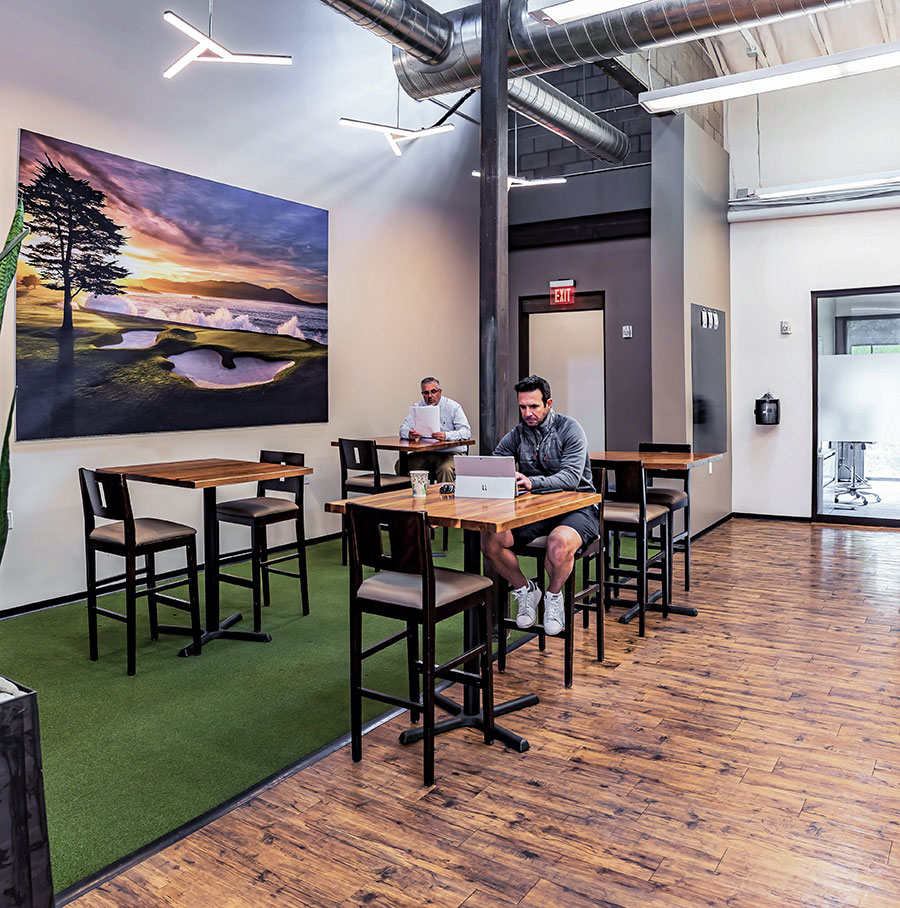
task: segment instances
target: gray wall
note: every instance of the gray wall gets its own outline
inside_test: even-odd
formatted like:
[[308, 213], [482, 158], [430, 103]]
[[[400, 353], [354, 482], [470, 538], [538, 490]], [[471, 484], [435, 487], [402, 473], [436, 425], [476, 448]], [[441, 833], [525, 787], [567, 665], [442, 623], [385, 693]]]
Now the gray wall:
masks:
[[[604, 291], [606, 308], [604, 332], [605, 342], [607, 448], [629, 449], [652, 436], [650, 297], [650, 238], [643, 237], [592, 243], [581, 243], [512, 252], [509, 265], [511, 374], [518, 369], [518, 322], [520, 297], [548, 293], [548, 281], [559, 278], [575, 278], [577, 291]], [[510, 191], [510, 224], [530, 223], [650, 207], [650, 167], [638, 167], [570, 179], [565, 185]], [[515, 400], [510, 393], [509, 425], [516, 421]], [[622, 339], [622, 325], [633, 325], [633, 339]]]
[[[510, 288], [511, 374], [517, 371], [518, 341], [518, 301], [520, 296], [537, 295], [548, 292], [548, 280], [564, 277], [575, 278], [577, 291], [604, 291], [606, 295], [605, 330], [607, 433], [607, 446], [611, 449], [631, 449], [639, 442], [651, 438], [650, 316], [649, 237], [599, 243], [570, 245], [514, 252], [510, 257]], [[624, 341], [621, 329], [624, 324], [633, 325], [634, 337]], [[510, 394], [510, 425], [515, 419], [514, 399]]]
[[[652, 183], [652, 229], [653, 437], [656, 442], [680, 442], [692, 440], [690, 305], [695, 304], [726, 311], [726, 355], [727, 395], [730, 401], [730, 284], [729, 227], [727, 222], [728, 154], [692, 121], [682, 115], [654, 120]], [[728, 415], [728, 453], [711, 469], [695, 469], [692, 479], [692, 531], [697, 531], [731, 513], [731, 414]]]

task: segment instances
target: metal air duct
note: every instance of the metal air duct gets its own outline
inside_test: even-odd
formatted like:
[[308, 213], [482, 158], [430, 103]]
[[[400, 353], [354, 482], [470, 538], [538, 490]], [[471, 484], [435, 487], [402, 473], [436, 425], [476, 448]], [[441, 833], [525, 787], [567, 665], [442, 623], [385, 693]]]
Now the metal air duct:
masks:
[[[466, 70], [466, 77], [471, 87], [480, 87], [481, 41], [481, 5], [467, 8], [472, 14], [467, 21], [472, 33], [467, 42], [477, 47], [477, 69], [467, 68], [466, 55], [457, 53], [463, 40], [456, 31], [457, 11], [446, 16], [439, 13], [420, 0], [321, 0], [324, 4], [395, 45], [395, 67], [398, 56], [421, 70], [442, 70], [445, 65]], [[591, 156], [611, 164], [622, 163], [630, 147], [627, 136], [548, 83], [533, 77], [510, 80], [508, 103], [510, 108], [568, 140]], [[444, 89], [423, 93], [422, 98], [445, 93]], [[415, 97], [405, 82], [401, 79], [407, 92]]]
[[[847, 0], [652, 0], [591, 17], [548, 28], [527, 14], [527, 0], [510, 0], [508, 11], [510, 49], [509, 72], [511, 77], [540, 73], [610, 58], [640, 50], [684, 42], [742, 28], [847, 5]], [[401, 84], [411, 97], [418, 99], [478, 86], [480, 82], [480, 3], [445, 14], [454, 32], [454, 40], [447, 58], [439, 66], [424, 67], [399, 51], [394, 51], [394, 64]]]

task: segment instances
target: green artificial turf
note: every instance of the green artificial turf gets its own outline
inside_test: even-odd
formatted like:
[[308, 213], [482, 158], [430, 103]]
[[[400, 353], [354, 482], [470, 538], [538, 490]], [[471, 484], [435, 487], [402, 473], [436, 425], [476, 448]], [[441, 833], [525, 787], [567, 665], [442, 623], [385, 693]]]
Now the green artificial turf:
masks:
[[[140, 599], [136, 677], [125, 674], [125, 626], [101, 617], [98, 662], [88, 660], [86, 614], [83, 602], [10, 618], [0, 622], [0, 673], [37, 691], [54, 886], [59, 892], [265, 779], [349, 731], [347, 569], [341, 566], [339, 541], [309, 546], [311, 615], [301, 618], [297, 580], [272, 575], [273, 605], [263, 614], [263, 626], [274, 638], [269, 644], [223, 640], [211, 642], [200, 657], [175, 657], [188, 638], [162, 635], [157, 643], [149, 641], [145, 601]], [[405, 694], [405, 658], [400, 648], [381, 653], [366, 662], [366, 684]], [[222, 584], [222, 616], [241, 610], [249, 626], [249, 590]], [[438, 657], [460, 651], [461, 623], [459, 616], [439, 628]], [[461, 567], [462, 539], [452, 532], [450, 557], [436, 562], [438, 566]], [[367, 618], [367, 640], [375, 640], [398, 624]], [[185, 624], [187, 614], [160, 608], [161, 623]], [[383, 705], [365, 700], [365, 719], [385, 711]], [[103, 605], [121, 609], [120, 597], [109, 597]]]

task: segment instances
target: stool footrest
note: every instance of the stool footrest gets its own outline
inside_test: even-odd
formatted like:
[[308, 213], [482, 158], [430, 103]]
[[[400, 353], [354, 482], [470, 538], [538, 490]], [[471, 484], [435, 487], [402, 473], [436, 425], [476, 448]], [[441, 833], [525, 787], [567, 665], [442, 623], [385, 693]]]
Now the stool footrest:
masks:
[[158, 595], [156, 598], [158, 603], [161, 603], [185, 611], [190, 611], [192, 607], [190, 602], [176, 597], [164, 595]]
[[230, 583], [230, 584], [252, 589], [254, 583], [250, 579], [234, 575], [227, 574], [223, 572], [219, 572], [219, 578], [220, 582]]

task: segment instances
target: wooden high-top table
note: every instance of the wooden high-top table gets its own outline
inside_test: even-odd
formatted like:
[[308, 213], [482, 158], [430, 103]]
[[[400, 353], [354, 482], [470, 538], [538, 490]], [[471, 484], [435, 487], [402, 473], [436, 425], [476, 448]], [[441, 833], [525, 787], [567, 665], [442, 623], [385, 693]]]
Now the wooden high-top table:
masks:
[[[555, 492], [544, 494], [525, 494], [513, 500], [500, 499], [458, 498], [438, 493], [440, 486], [436, 484], [428, 487], [426, 499], [413, 498], [411, 490], [407, 489], [325, 503], [325, 511], [344, 514], [348, 502], [390, 510], [421, 510], [427, 513], [429, 524], [461, 529], [464, 533], [464, 569], [471, 573], [481, 573], [480, 533], [485, 530], [499, 532], [531, 524], [602, 502], [601, 494], [581, 492]], [[479, 690], [473, 686], [465, 685], [463, 711], [453, 701], [441, 695], [439, 704], [454, 716], [435, 725], [435, 734], [461, 727], [483, 728]], [[537, 704], [539, 700], [534, 693], [494, 706], [495, 717]], [[464, 613], [464, 645], [467, 650], [479, 644], [479, 627], [471, 609]], [[521, 753], [528, 749], [529, 741], [495, 724], [495, 738]], [[403, 732], [400, 740], [405, 744], [420, 739], [423, 733], [419, 728]], [[477, 671], [477, 665], [467, 665], [467, 671]]]
[[[219, 575], [219, 530], [216, 509], [216, 489], [220, 486], [313, 474], [311, 467], [214, 458], [99, 468], [99, 472], [123, 474], [127, 480], [146, 482], [191, 489], [203, 489], [203, 508], [205, 619], [205, 630], [201, 642], [203, 646], [212, 640], [222, 637], [268, 643], [273, 638], [267, 633], [228, 630], [243, 617], [240, 613], [235, 613], [220, 622]], [[190, 655], [194, 649], [192, 644], [182, 649], [178, 655]]]
[[[589, 454], [592, 462], [601, 460], [620, 461], [642, 461], [645, 469], [664, 471], [685, 471], [723, 459], [724, 453], [659, 452], [616, 451], [598, 451]], [[699, 614], [696, 608], [671, 604], [667, 607], [669, 613], [695, 617]], [[634, 606], [618, 618], [621, 623], [628, 623], [639, 611], [639, 606]], [[660, 612], [663, 608], [657, 601], [646, 606]]]

